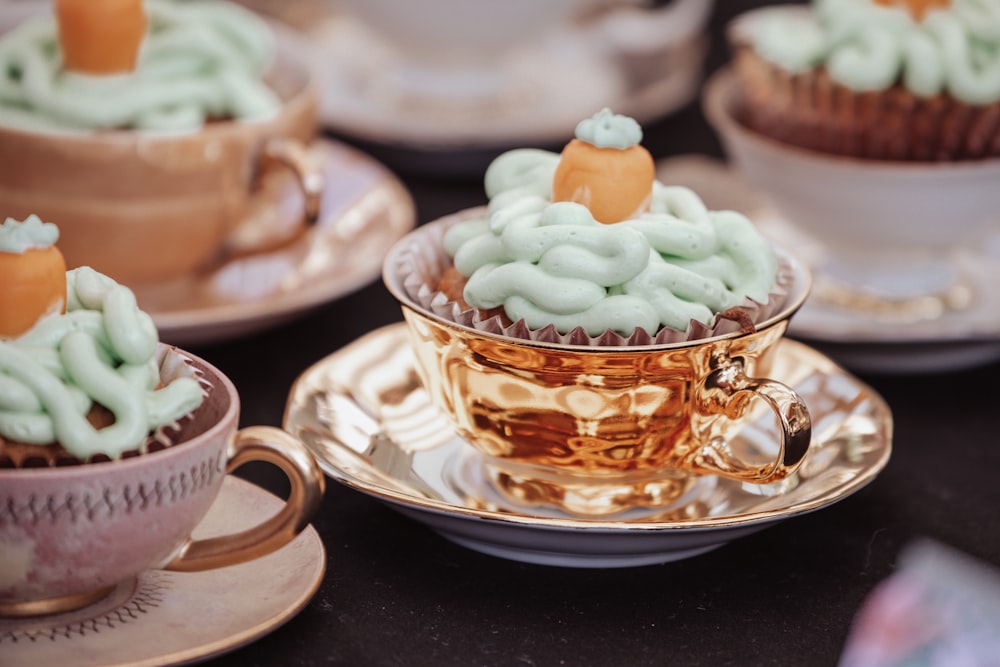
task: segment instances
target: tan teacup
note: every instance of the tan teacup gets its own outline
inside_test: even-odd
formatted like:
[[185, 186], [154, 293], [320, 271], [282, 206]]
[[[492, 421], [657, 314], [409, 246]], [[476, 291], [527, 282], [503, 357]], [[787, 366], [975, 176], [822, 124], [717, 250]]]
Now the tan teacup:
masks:
[[[212, 387], [206, 402], [184, 428], [186, 440], [170, 448], [119, 461], [50, 468], [0, 469], [0, 616], [24, 616], [67, 611], [91, 603], [145, 569], [158, 568], [196, 572], [259, 558], [287, 544], [306, 526], [318, 507], [324, 491], [324, 478], [311, 454], [297, 439], [276, 428], [257, 426], [237, 431], [240, 405], [236, 387], [218, 370], [201, 359], [161, 345], [163, 380], [169, 381], [178, 373], [188, 373], [187, 360]], [[195, 542], [189, 537], [214, 501], [228, 472], [254, 459], [275, 464], [287, 474], [292, 488], [283, 510], [257, 526], [242, 532]]]
[[44, 133], [0, 127], [0, 215], [23, 219], [32, 213], [61, 227], [60, 247], [70, 268], [88, 265], [122, 283], [135, 284], [180, 276], [205, 266], [225, 253], [265, 250], [302, 231], [306, 225], [274, 234], [258, 234], [253, 246], [226, 247], [242, 222], [253, 219], [254, 210], [266, 206], [255, 193], [264, 175], [276, 165], [287, 167], [305, 194], [303, 223], [318, 218], [323, 175], [306, 157], [306, 146], [316, 132], [317, 92], [305, 60], [286, 40], [279, 40], [278, 57], [266, 80], [284, 101], [279, 113], [269, 119], [256, 121], [215, 120], [197, 132], [174, 134], [121, 130], [63, 133]]
[[[759, 484], [778, 481], [793, 473], [808, 450], [812, 424], [806, 405], [789, 386], [761, 376], [793, 313], [801, 306], [810, 288], [809, 272], [792, 257], [781, 255], [793, 275], [785, 307], [750, 333], [735, 333], [673, 344], [624, 347], [603, 347], [537, 342], [484, 332], [448, 320], [423, 308], [408, 294], [400, 268], [413, 243], [426, 247], [457, 215], [420, 228], [396, 244], [385, 260], [384, 280], [390, 291], [402, 304], [421, 380], [435, 404], [451, 417], [459, 434], [485, 455], [487, 475], [499, 492], [521, 504], [550, 506], [581, 515], [609, 515], [639, 507], [664, 507], [680, 500], [700, 475], [716, 475]], [[762, 458], [741, 456], [732, 451], [727, 437], [755, 403], [767, 406], [775, 414], [782, 436]]]

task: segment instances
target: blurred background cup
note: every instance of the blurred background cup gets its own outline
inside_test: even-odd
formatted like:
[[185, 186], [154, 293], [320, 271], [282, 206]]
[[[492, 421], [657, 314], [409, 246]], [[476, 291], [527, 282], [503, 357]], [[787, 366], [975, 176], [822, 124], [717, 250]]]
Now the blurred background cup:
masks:
[[383, 74], [391, 79], [388, 84], [402, 93], [428, 97], [442, 96], [471, 97], [494, 95], [508, 85], [502, 68], [497, 67], [497, 59], [515, 47], [536, 43], [546, 32], [570, 23], [574, 18], [612, 4], [624, 4], [624, 0], [615, 3], [611, 0], [426, 0], [419, 2], [398, 2], [394, 0], [329, 0], [330, 10], [351, 15], [373, 30], [397, 51], [405, 65], [395, 67]]
[[[317, 93], [306, 58], [286, 39], [279, 39], [277, 59], [265, 79], [284, 101], [277, 114], [263, 120], [211, 121], [198, 131], [174, 134], [121, 130], [55, 133], [0, 127], [0, 199], [3, 215], [23, 219], [32, 213], [61, 227], [60, 247], [70, 267], [88, 265], [122, 283], [134, 285], [178, 277], [200, 269], [229, 254], [266, 250], [302, 232], [318, 215], [323, 184], [320, 170], [307, 159], [306, 147], [316, 133]], [[296, 180], [303, 194], [301, 214], [284, 228], [236, 235], [243, 223], [255, 220], [255, 212], [268, 206], [261, 184], [269, 177]]]
[[750, 130], [740, 120], [741, 97], [735, 73], [729, 68], [718, 71], [706, 84], [703, 100], [706, 116], [721, 138], [726, 152], [743, 179], [765, 196], [784, 222], [821, 244], [824, 258], [815, 269], [817, 276], [834, 280], [845, 287], [900, 301], [961, 289], [961, 266], [951, 255], [979, 240], [1000, 217], [1000, 159], [942, 163], [875, 160], [820, 153], [777, 141]]

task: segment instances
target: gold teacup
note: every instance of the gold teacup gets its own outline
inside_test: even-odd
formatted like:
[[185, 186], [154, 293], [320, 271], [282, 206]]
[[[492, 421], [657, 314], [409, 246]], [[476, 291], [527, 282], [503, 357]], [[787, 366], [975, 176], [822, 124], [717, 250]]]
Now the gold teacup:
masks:
[[[450, 416], [458, 433], [484, 456], [486, 473], [498, 492], [520, 504], [549, 506], [580, 515], [605, 516], [636, 508], [662, 508], [678, 502], [699, 477], [712, 474], [761, 485], [789, 477], [804, 458], [811, 440], [811, 421], [807, 407], [791, 387], [765, 377], [772, 354], [785, 331], [789, 319], [805, 300], [811, 283], [807, 268], [788, 255], [781, 255], [791, 277], [785, 305], [751, 332], [738, 332], [678, 343], [621, 347], [559, 344], [506, 337], [450, 321], [420, 306], [405, 287], [401, 260], [418, 246], [427, 248], [458, 215], [419, 228], [395, 245], [387, 257], [383, 276], [388, 289], [401, 303], [422, 382], [437, 406]], [[764, 460], [732, 452], [729, 439], [756, 404], [767, 406], [777, 418], [781, 439]]]

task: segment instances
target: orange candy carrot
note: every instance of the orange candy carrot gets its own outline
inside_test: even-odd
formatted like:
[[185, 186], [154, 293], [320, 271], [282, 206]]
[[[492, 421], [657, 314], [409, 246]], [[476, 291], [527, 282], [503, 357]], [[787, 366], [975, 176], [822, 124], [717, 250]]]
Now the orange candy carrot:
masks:
[[951, 4], [950, 0], [875, 0], [876, 3], [885, 6], [895, 6], [901, 4], [905, 6], [917, 21], [922, 21], [928, 10], [935, 8], [946, 8]]
[[102, 75], [128, 72], [135, 68], [140, 46], [145, 35], [148, 20], [141, 0], [55, 0], [55, 9], [59, 30], [59, 39], [63, 55], [63, 65], [65, 69], [87, 74]]
[[0, 306], [0, 338], [14, 338], [26, 332], [45, 314], [64, 311], [66, 304], [66, 266], [62, 254], [55, 246], [45, 248], [30, 249], [23, 253], [0, 252]]
[[625, 149], [611, 147], [601, 148], [579, 139], [573, 139], [563, 150], [553, 181], [553, 201], [573, 201], [587, 206], [596, 220], [608, 224], [631, 218], [645, 203], [650, 196], [655, 176], [655, 166], [652, 157], [646, 149], [638, 144]]

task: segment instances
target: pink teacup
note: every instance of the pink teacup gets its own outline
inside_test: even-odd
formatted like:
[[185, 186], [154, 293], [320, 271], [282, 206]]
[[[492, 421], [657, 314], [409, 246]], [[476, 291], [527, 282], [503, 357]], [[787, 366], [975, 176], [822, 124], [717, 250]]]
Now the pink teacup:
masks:
[[[324, 490], [324, 478], [311, 454], [298, 440], [277, 428], [258, 426], [237, 430], [240, 405], [238, 393], [229, 379], [207, 362], [170, 347], [161, 346], [161, 371], [164, 381], [193, 370], [211, 387], [207, 400], [183, 428], [184, 441], [163, 450], [121, 460], [63, 467], [0, 469], [0, 616], [24, 616], [62, 612], [92, 603], [143, 570], [155, 568], [184, 571], [207, 570], [257, 559], [285, 545], [304, 529], [317, 509]], [[249, 530], [210, 539], [192, 541], [191, 534], [215, 500], [227, 473], [247, 462], [257, 460], [275, 464], [287, 474], [292, 489], [282, 511]]]

